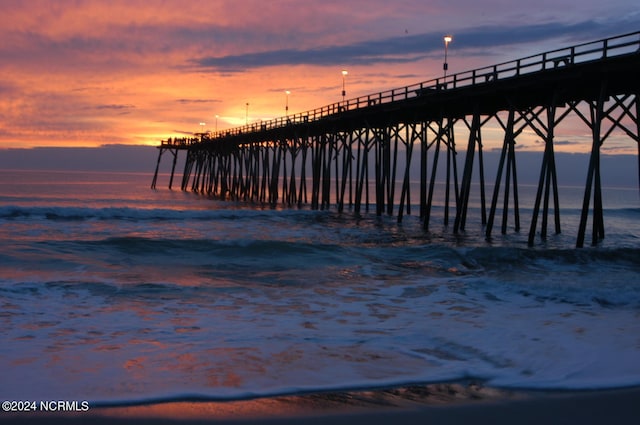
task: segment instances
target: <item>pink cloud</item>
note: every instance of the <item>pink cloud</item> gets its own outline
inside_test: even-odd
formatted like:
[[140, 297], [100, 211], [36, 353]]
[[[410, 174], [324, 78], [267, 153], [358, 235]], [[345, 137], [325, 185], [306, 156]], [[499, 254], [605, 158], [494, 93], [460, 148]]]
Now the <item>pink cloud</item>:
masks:
[[[558, 17], [545, 16], [547, 8], [513, 4], [507, 0], [475, 1], [349, 1], [245, 0], [197, 1], [81, 1], [65, 2], [36, 0], [28, 2], [4, 1], [0, 21], [0, 70], [3, 76], [0, 93], [0, 148], [16, 145], [94, 145], [113, 142], [153, 143], [174, 133], [196, 131], [200, 121], [210, 122], [218, 115], [220, 128], [244, 121], [244, 105], [249, 101], [251, 119], [266, 119], [284, 114], [284, 90], [290, 90], [290, 112], [295, 113], [333, 102], [339, 97], [342, 66], [349, 66], [348, 96], [362, 95], [418, 82], [437, 76], [441, 69], [441, 35], [450, 31], [460, 35], [452, 43], [451, 68], [458, 71], [520, 56], [522, 43], [509, 48], [497, 48], [496, 41], [506, 33], [490, 32], [490, 28], [532, 29], [527, 48], [548, 36], [541, 31], [553, 23], [561, 34], [578, 34], [570, 29], [584, 21], [607, 29], [607, 18], [619, 25], [634, 21], [628, 1], [582, 2], [580, 8], [553, 1]], [[515, 44], [518, 40], [515, 33], [507, 33]], [[549, 46], [542, 43], [537, 52]]]

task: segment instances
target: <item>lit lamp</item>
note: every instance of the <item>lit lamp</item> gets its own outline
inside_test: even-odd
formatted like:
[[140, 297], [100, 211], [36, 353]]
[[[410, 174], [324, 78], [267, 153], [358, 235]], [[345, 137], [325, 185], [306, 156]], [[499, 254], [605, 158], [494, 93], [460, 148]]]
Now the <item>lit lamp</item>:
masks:
[[286, 97], [285, 114], [287, 116], [288, 116], [289, 102], [289, 97], [290, 91], [288, 90], [285, 91]]
[[345, 69], [341, 71], [342, 75], [342, 93], [343, 103], [345, 100], [346, 93], [345, 86], [345, 78], [348, 73]]
[[445, 55], [443, 67], [444, 72], [444, 76], [446, 79], [446, 76], [448, 68], [447, 57], [448, 51], [448, 47], [449, 43], [453, 40], [451, 35], [446, 35], [445, 37], [444, 35], [445, 51]]
[[201, 127], [201, 133], [204, 134], [204, 126], [207, 124], [203, 122], [200, 122], [199, 124]]

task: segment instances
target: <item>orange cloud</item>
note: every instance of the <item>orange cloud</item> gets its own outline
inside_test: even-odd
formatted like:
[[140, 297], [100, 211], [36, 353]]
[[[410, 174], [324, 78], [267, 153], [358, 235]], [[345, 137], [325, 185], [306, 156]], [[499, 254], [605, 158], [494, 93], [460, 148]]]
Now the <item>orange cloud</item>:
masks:
[[[558, 37], [594, 37], [594, 31], [621, 30], [633, 17], [597, 23], [567, 18], [567, 22], [533, 22], [510, 29], [515, 15], [523, 12], [521, 7], [494, 0], [480, 6], [477, 2], [426, 2], [415, 0], [388, 2], [380, 0], [303, 2], [287, 0], [162, 1], [88, 1], [64, 2], [37, 0], [31, 2], [5, 1], [0, 19], [0, 71], [4, 77], [0, 87], [0, 148], [38, 146], [91, 146], [113, 143], [154, 144], [163, 138], [201, 130], [199, 123], [204, 121], [210, 130], [244, 124], [247, 117], [252, 121], [284, 115], [285, 90], [289, 90], [289, 113], [297, 113], [340, 100], [342, 67], [348, 67], [347, 98], [412, 84], [438, 76], [442, 66], [442, 34], [452, 32], [457, 35], [450, 51], [450, 69], [455, 72], [517, 58], [522, 52], [509, 46], [535, 46], [537, 52], [556, 45]], [[611, 17], [631, 9], [621, 1], [604, 5], [587, 0], [581, 10], [605, 9]], [[478, 8], [495, 11], [483, 23], [490, 26], [478, 26]]]

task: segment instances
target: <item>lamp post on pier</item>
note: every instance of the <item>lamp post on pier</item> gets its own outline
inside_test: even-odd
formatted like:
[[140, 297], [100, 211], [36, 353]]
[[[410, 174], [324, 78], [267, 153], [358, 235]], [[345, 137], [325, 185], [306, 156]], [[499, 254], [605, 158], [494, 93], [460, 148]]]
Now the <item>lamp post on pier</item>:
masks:
[[444, 65], [443, 63], [444, 76], [446, 80], [446, 78], [448, 67], [447, 57], [448, 53], [448, 46], [451, 41], [452, 43], [452, 36], [450, 35], [445, 35], [444, 38], [445, 48]]
[[289, 103], [289, 96], [291, 92], [288, 90], [286, 90], [285, 93], [286, 97], [285, 112], [285, 116], [288, 117]]
[[249, 104], [247, 101], [246, 106], [246, 111], [245, 120], [245, 124], [248, 125], [248, 116]]
[[343, 69], [341, 72], [342, 76], [342, 98], [344, 104], [346, 94], [345, 83], [345, 78], [348, 73], [347, 71]]

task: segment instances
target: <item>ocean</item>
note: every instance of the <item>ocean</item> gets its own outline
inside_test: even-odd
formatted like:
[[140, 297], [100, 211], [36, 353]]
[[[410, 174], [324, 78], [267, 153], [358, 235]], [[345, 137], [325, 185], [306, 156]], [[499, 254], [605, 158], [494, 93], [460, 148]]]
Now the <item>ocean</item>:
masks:
[[225, 400], [329, 390], [338, 390], [471, 380], [495, 387], [552, 390], [600, 389], [640, 385], [640, 198], [637, 188], [607, 188], [604, 192], [606, 238], [596, 247], [574, 248], [583, 189], [561, 187], [561, 214], [563, 233], [526, 245], [535, 186], [521, 188], [521, 232], [514, 232], [512, 216], [508, 233], [502, 236], [497, 227], [490, 242], [484, 238], [477, 203], [472, 202], [465, 233], [456, 235], [442, 224], [443, 204], [435, 201], [429, 232], [423, 231], [416, 205], [399, 225], [395, 216], [376, 217], [374, 207], [358, 216], [349, 211], [284, 208], [216, 200], [188, 192], [167, 189], [168, 176], [161, 175], [157, 190], [150, 190], [150, 173], [23, 171], [2, 170], [0, 180], [0, 400], [88, 400], [93, 403], [129, 403], [190, 398]]

